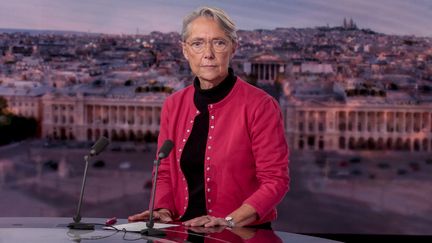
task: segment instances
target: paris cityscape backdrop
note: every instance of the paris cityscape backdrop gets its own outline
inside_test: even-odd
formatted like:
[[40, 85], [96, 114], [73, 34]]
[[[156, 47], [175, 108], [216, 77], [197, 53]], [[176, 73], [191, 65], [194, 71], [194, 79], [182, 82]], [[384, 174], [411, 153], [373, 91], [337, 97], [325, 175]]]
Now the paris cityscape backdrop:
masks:
[[[291, 150], [291, 190], [280, 206], [276, 228], [296, 232], [430, 234], [431, 189], [432, 153], [432, 43], [430, 28], [426, 28], [430, 15], [431, 4], [427, 1], [382, 1], [378, 2], [364, 1], [360, 3], [333, 0], [329, 1], [243, 2], [218, 1], [239, 24], [240, 46], [232, 62], [236, 75], [265, 90], [278, 100], [283, 114], [286, 134]], [[1, 206], [0, 216], [70, 216], [74, 213], [82, 174], [82, 158], [95, 140], [103, 134], [111, 140], [109, 149], [92, 163], [83, 215], [101, 217], [115, 216], [124, 218], [145, 208], [148, 202], [150, 172], [158, 133], [160, 109], [166, 96], [190, 84], [193, 77], [179, 47], [180, 18], [191, 10], [210, 1], [193, 1], [181, 4], [174, 1], [122, 1], [121, 6], [118, 1], [45, 1], [4, 2], [0, 10], [0, 131], [0, 172]]]

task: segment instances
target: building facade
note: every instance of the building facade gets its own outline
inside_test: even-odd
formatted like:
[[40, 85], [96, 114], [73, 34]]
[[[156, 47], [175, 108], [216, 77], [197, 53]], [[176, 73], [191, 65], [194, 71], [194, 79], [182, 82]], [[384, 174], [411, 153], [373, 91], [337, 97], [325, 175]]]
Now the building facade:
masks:
[[150, 95], [139, 97], [124, 98], [114, 97], [109, 98], [102, 96], [85, 96], [81, 94], [74, 96], [66, 96], [51, 94], [46, 94], [42, 99], [44, 113], [42, 125], [42, 137], [47, 138], [66, 140], [89, 141], [95, 141], [102, 135], [113, 141], [142, 141], [150, 136], [152, 141], [158, 134], [159, 130], [161, 109], [165, 95], [161, 94], [157, 95]]
[[387, 104], [383, 105], [362, 105], [358, 103], [340, 104], [333, 102], [326, 102], [290, 103], [284, 102], [282, 108], [284, 113], [286, 132], [291, 149], [305, 151], [347, 151], [360, 150], [377, 151], [381, 150], [427, 152], [432, 152], [432, 104], [400, 105]]

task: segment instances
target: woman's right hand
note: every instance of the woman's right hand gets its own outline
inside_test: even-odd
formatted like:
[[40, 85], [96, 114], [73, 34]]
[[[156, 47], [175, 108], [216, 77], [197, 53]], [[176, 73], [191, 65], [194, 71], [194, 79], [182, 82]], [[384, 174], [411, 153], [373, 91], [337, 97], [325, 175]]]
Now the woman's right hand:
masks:
[[[172, 222], [173, 220], [171, 214], [171, 212], [167, 209], [161, 209], [153, 211], [153, 217], [154, 219], [164, 223]], [[143, 212], [138, 214], [133, 215], [128, 217], [128, 221], [131, 222], [144, 221], [149, 219], [150, 214], [149, 210], [147, 210]]]

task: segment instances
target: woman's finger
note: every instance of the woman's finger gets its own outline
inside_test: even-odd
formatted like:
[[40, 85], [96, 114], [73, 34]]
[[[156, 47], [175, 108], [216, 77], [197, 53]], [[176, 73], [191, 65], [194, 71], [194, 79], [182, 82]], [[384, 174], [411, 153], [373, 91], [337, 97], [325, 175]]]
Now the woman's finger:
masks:
[[205, 215], [207, 216], [202, 216], [189, 220], [185, 222], [184, 223], [185, 226], [191, 226], [193, 227], [198, 226], [202, 226], [207, 223], [211, 221], [209, 216]]
[[215, 217], [210, 217], [210, 221], [208, 223], [204, 224], [204, 227], [210, 227], [221, 226], [225, 226], [227, 225], [224, 219]]
[[148, 219], [149, 216], [149, 212], [148, 211], [144, 211], [144, 212], [130, 216], [128, 217], [128, 221], [131, 222], [140, 221]]
[[164, 223], [173, 221], [169, 213], [165, 212], [158, 212], [158, 217], [160, 220], [160, 221], [164, 222]]

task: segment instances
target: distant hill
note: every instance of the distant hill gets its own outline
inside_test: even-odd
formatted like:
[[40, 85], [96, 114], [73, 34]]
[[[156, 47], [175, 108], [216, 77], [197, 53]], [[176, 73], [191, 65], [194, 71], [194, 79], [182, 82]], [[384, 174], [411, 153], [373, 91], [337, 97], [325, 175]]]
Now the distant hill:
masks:
[[44, 34], [44, 35], [48, 34], [63, 35], [67, 34], [78, 35], [98, 35], [101, 33], [92, 33], [76, 31], [55, 30], [47, 30], [27, 29], [16, 29], [4, 28], [0, 28], [0, 33], [28, 33], [31, 35], [35, 35]]

